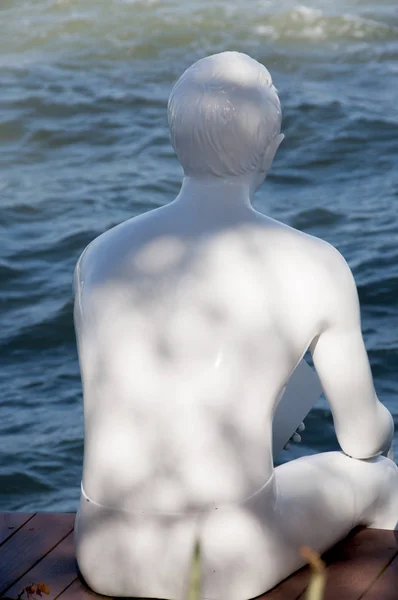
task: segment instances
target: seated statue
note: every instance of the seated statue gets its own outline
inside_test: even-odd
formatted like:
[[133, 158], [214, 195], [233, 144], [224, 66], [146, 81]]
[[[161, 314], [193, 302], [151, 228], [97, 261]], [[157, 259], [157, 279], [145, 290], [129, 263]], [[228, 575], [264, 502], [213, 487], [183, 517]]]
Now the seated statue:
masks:
[[[183, 186], [174, 202], [122, 223], [95, 239], [83, 252], [75, 271], [75, 320], [84, 396], [85, 447], [80, 506], [76, 521], [76, 556], [82, 575], [93, 590], [104, 595], [183, 600], [186, 595], [193, 549], [198, 540], [201, 548], [201, 598], [216, 600], [245, 600], [264, 593], [304, 564], [299, 550], [303, 544], [322, 554], [357, 525], [394, 530], [398, 520], [398, 475], [396, 463], [382, 455], [391, 447], [394, 430], [391, 414], [377, 399], [361, 331], [357, 291], [350, 269], [335, 247], [256, 212], [251, 203], [254, 193], [264, 181], [281, 141], [281, 106], [268, 69], [244, 54], [227, 52], [202, 59], [188, 69], [172, 89], [168, 107], [171, 141], [184, 170]], [[272, 421], [284, 387], [308, 348], [332, 411], [336, 433], [342, 450], [300, 458], [274, 468], [272, 452]]]

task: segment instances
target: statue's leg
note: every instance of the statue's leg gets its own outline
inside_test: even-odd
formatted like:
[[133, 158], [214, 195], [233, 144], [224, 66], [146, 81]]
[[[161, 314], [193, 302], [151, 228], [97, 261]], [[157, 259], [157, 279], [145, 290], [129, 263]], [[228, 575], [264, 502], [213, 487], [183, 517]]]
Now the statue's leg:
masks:
[[331, 452], [292, 461], [275, 469], [274, 483], [249, 500], [234, 507], [226, 507], [208, 516], [202, 527], [204, 598], [227, 598], [231, 600], [241, 600], [259, 595], [270, 589], [303, 565], [305, 561], [300, 554], [300, 547], [308, 546], [321, 554], [342, 539], [357, 525], [394, 529], [398, 521], [398, 468], [391, 460], [381, 457], [364, 462], [352, 459], [340, 452]]
[[[333, 531], [333, 524], [339, 528], [351, 524], [351, 528], [358, 525], [386, 529], [396, 529], [398, 525], [398, 467], [390, 460], [381, 456], [366, 460], [359, 460], [348, 457], [341, 452], [330, 452], [299, 459], [278, 467], [275, 472], [278, 493], [276, 507], [282, 523], [289, 523], [289, 527], [294, 529], [295, 513], [308, 510], [312, 516], [312, 522], [318, 521], [324, 524], [323, 529], [330, 527], [329, 531]], [[314, 548], [319, 535], [319, 543], [322, 544], [322, 536], [316, 532], [314, 540]], [[308, 532], [309, 538], [305, 545], [311, 545], [312, 536]]]
[[185, 598], [193, 548], [198, 538], [201, 545], [201, 563], [202, 599], [227, 600], [245, 600], [264, 593], [303, 565], [304, 561], [300, 554], [300, 547], [305, 545], [321, 553], [343, 538], [356, 525], [393, 529], [398, 525], [398, 467], [385, 457], [362, 461], [352, 459], [337, 451], [299, 459], [278, 467], [269, 482], [250, 499], [234, 505], [216, 506], [201, 513], [164, 515], [132, 513], [104, 508], [82, 497], [76, 525], [76, 555], [83, 575], [94, 590], [107, 595], [170, 598], [177, 600]]
[[366, 460], [357, 460], [349, 457], [340, 452], [330, 452], [296, 460], [276, 468], [275, 473], [277, 493], [275, 507], [275, 530], [281, 554], [280, 580], [301, 566], [304, 561], [298, 558], [301, 546], [308, 546], [317, 552], [322, 553], [344, 537], [355, 526], [362, 525], [375, 528], [390, 529], [398, 529], [398, 468], [391, 460], [382, 457]]

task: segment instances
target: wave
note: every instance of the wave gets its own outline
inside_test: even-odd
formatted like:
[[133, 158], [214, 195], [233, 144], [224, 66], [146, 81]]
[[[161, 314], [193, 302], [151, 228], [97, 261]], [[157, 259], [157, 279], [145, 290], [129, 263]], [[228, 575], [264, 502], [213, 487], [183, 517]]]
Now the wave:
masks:
[[397, 38], [398, 28], [385, 23], [367, 19], [357, 15], [348, 14], [342, 15], [330, 15], [318, 9], [308, 7], [303, 5], [299, 5], [290, 11], [275, 15], [270, 15], [264, 23], [256, 26], [255, 31], [258, 35], [262, 35], [274, 40], [295, 41], [337, 41], [341, 40], [352, 41], [360, 40], [364, 41], [393, 40]]
[[[396, 379], [398, 359], [398, 347], [393, 345], [390, 347], [376, 350], [370, 349], [368, 351], [368, 355], [372, 370], [373, 377], [381, 381], [380, 385], [383, 387], [390, 380], [395, 381]], [[396, 399], [396, 385], [392, 395], [395, 401]]]
[[[188, 49], [211, 48], [218, 44], [239, 46], [249, 38], [278, 42], [362, 42], [393, 41], [397, 39], [398, 27], [389, 13], [381, 11], [379, 19], [362, 16], [356, 6], [357, 12], [346, 14], [343, 7], [337, 12], [339, 6], [330, 7], [329, 12], [304, 5], [293, 5], [289, 9], [281, 11], [279, 2], [275, 0], [265, 3], [252, 1], [252, 7], [242, 0], [237, 0], [232, 8], [228, 1], [224, 0], [213, 3], [208, 0], [196, 1], [192, 0], [183, 4], [174, 0], [166, 0], [162, 2], [114, 0], [109, 0], [99, 3], [92, 0], [82, 0], [77, 7], [73, 0], [32, 0], [21, 7], [19, 2], [0, 12], [1, 17], [7, 20], [8, 27], [0, 42], [0, 49], [5, 56], [29, 53], [29, 60], [36, 60], [31, 51], [44, 52], [49, 59], [62, 56], [75, 57], [86, 53], [86, 58], [125, 60], [136, 58], [150, 59], [160, 55], [165, 49]], [[392, 17], [394, 12], [392, 6], [390, 12]]]
[[52, 490], [52, 486], [49, 483], [48, 478], [41, 477], [28, 472], [25, 470], [22, 472], [16, 471], [0, 473], [0, 489], [7, 490], [7, 494], [14, 495], [12, 494], [18, 495], [22, 489], [26, 494], [32, 491], [39, 492], [48, 492]]
[[[398, 299], [398, 275], [392, 275], [390, 276], [385, 276], [379, 279], [370, 281], [367, 284], [358, 284], [358, 291], [360, 302], [362, 306], [389, 305], [392, 299]], [[380, 269], [383, 268], [383, 262], [381, 261]]]
[[16, 280], [24, 276], [24, 272], [22, 269], [18, 269], [10, 266], [4, 262], [0, 261], [0, 285], [4, 286], [11, 283]]
[[73, 306], [72, 299], [63, 305], [60, 309], [50, 316], [41, 319], [35, 323], [24, 326], [20, 324], [13, 336], [11, 332], [4, 341], [0, 344], [0, 348], [8, 355], [14, 353], [21, 354], [44, 351], [51, 349], [68, 346], [74, 349], [75, 345], [75, 337], [73, 325]]
[[314, 209], [305, 210], [298, 213], [291, 219], [291, 226], [301, 230], [308, 230], [312, 228], [316, 228], [322, 226], [334, 225], [344, 219], [344, 215], [340, 213], [324, 208], [312, 208]]

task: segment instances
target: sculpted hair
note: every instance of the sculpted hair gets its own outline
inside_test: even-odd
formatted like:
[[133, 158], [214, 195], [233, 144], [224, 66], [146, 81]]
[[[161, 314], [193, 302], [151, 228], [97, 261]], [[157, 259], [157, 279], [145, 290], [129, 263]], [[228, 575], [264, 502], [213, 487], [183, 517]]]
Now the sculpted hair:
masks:
[[280, 133], [282, 116], [279, 98], [270, 74], [265, 67], [247, 55], [235, 52], [224, 52], [200, 60], [185, 71], [172, 90], [168, 105], [168, 114], [171, 142], [187, 176], [236, 176], [261, 170], [265, 152], [270, 142]]

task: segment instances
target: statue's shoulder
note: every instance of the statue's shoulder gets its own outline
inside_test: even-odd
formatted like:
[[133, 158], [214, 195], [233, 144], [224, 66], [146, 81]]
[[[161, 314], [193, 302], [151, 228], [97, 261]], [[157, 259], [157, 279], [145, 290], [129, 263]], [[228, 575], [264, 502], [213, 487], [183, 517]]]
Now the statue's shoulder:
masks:
[[321, 264], [328, 267], [341, 267], [346, 268], [347, 264], [338, 249], [330, 243], [323, 239], [299, 230], [284, 224], [280, 224], [287, 235], [292, 241], [299, 248], [305, 253], [311, 256], [314, 262], [318, 261]]
[[333, 279], [341, 277], [348, 273], [351, 274], [350, 269], [345, 259], [338, 249], [330, 243], [320, 238], [304, 233], [303, 234], [308, 244], [308, 247], [314, 260], [324, 272], [326, 277]]
[[338, 249], [328, 242], [320, 238], [295, 230], [298, 235], [310, 267], [313, 271], [313, 275], [317, 279], [319, 288], [322, 294], [326, 288], [331, 296], [344, 296], [356, 294], [356, 286], [354, 278], [350, 268], [344, 257]]
[[322, 239], [281, 223], [276, 222], [278, 230], [280, 247], [285, 254], [289, 256], [293, 263], [297, 263], [303, 270], [307, 270], [317, 277], [320, 282], [329, 282], [335, 284], [352, 278], [351, 271], [345, 259], [338, 249], [328, 242]]
[[142, 237], [156, 228], [159, 217], [167, 207], [161, 207], [146, 212], [125, 221], [112, 227], [101, 234], [88, 244], [81, 254], [75, 266], [74, 281], [74, 286], [75, 292], [78, 288], [78, 282], [87, 274], [95, 270], [102, 269], [102, 265], [112, 256], [121, 256], [124, 250], [128, 250], [131, 244], [133, 244]]

